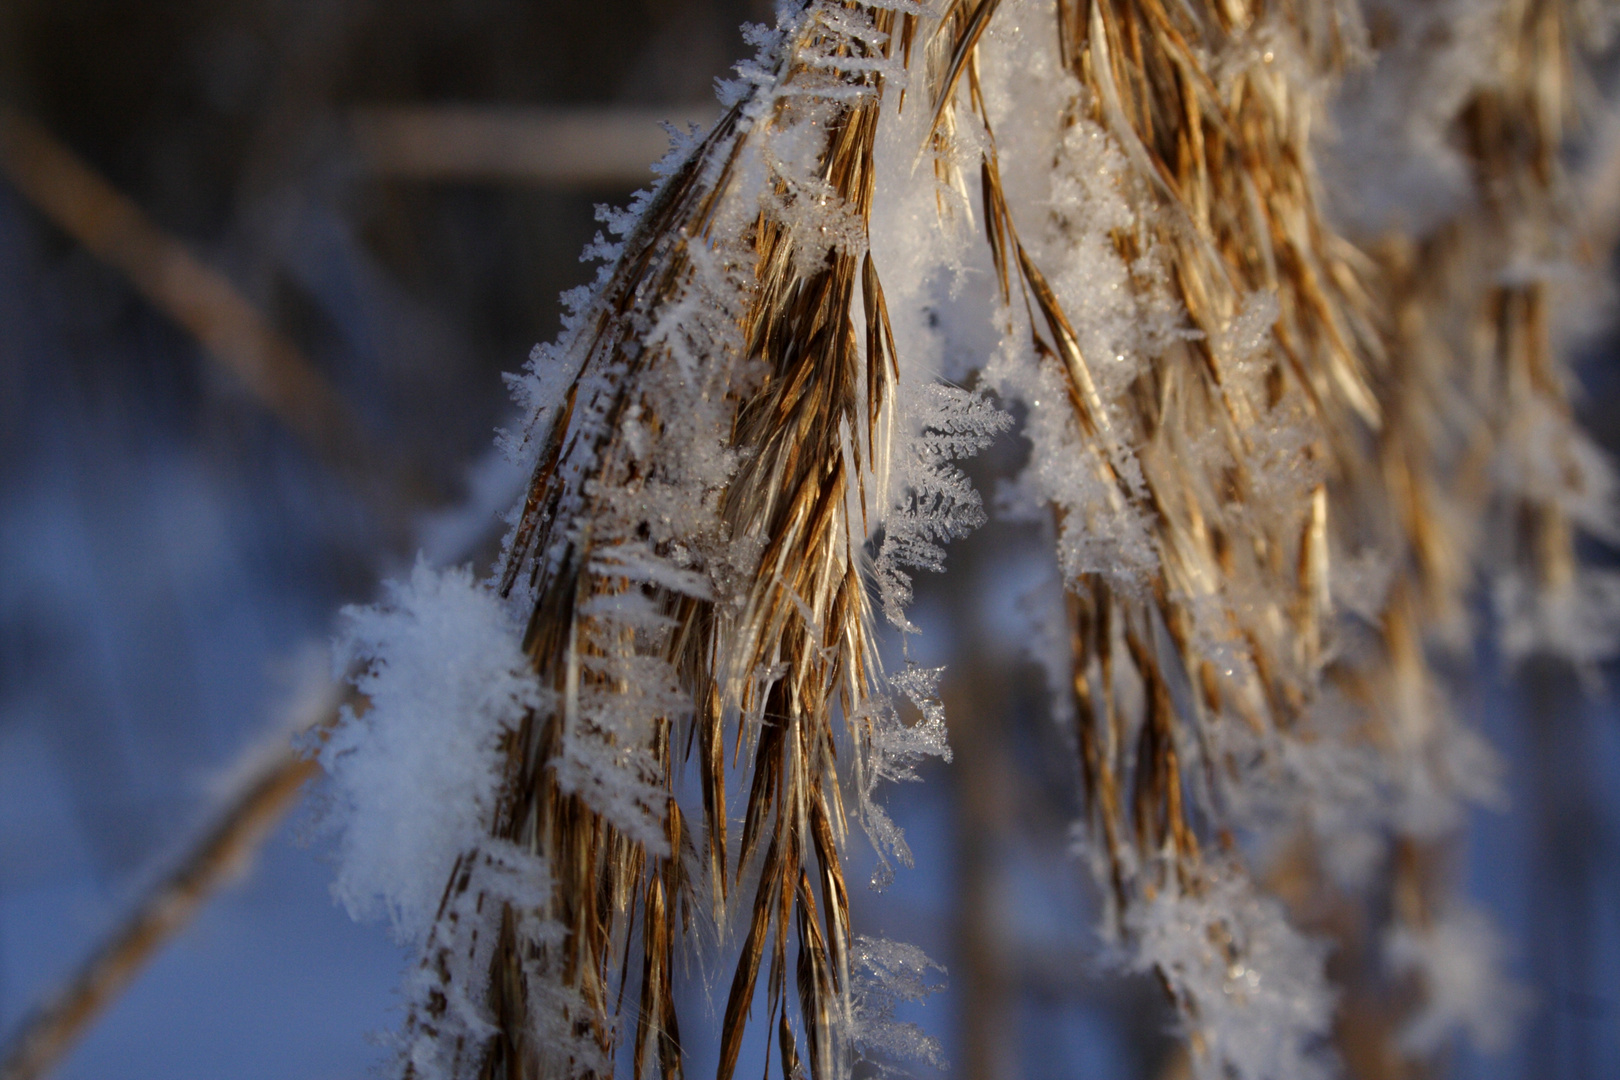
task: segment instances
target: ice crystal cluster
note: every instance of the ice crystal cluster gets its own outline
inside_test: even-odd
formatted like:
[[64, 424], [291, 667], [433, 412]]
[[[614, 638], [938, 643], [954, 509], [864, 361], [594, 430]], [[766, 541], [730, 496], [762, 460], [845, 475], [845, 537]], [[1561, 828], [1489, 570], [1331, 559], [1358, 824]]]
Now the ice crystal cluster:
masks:
[[[1494, 795], [1492, 753], [1449, 706], [1436, 661], [1476, 640], [1473, 595], [1490, 595], [1502, 649], [1592, 662], [1620, 637], [1620, 587], [1575, 565], [1575, 536], [1620, 536], [1610, 468], [1569, 419], [1556, 287], [1574, 274], [1563, 164], [1581, 41], [1595, 40], [1598, 15], [1560, 0], [1450, 0], [1414, 8], [1336, 0], [841, 0], [781, 3], [777, 25], [746, 30], [758, 53], [719, 89], [724, 116], [706, 133], [677, 134], [652, 188], [604, 219], [598, 279], [568, 296], [564, 333], [511, 382], [527, 422], [501, 440], [532, 477], [489, 580], [422, 566], [379, 607], [351, 612], [342, 650], [370, 707], [345, 717], [322, 752], [341, 814], [339, 894], [357, 914], [385, 912], [418, 953], [399, 1050], [403, 1075], [430, 1080], [683, 1074], [679, 982], [718, 969], [720, 1080], [731, 1080], [746, 1031], [774, 1041], [784, 1079], [846, 1077], [857, 1060], [943, 1062], [940, 1047], [894, 1013], [934, 985], [935, 965], [913, 947], [857, 934], [844, 878], [852, 817], [879, 853], [878, 885], [911, 855], [881, 803], [882, 785], [949, 751], [936, 671], [882, 658], [879, 627], [906, 636], [913, 572], [944, 569], [947, 543], [983, 521], [983, 504], [958, 466], [1019, 420], [1029, 460], [999, 491], [998, 510], [1048, 529], [1062, 589], [1031, 622], [1085, 805], [1079, 849], [1103, 895], [1105, 954], [1163, 985], [1198, 1077], [1276, 1080], [1333, 1076], [1338, 1012], [1404, 979], [1417, 1006], [1386, 1038], [1416, 1060], [1464, 1035], [1497, 1036], [1517, 1001], [1489, 964], [1496, 938], [1432, 870], [1472, 803]], [[1334, 944], [1312, 915], [1357, 909], [1387, 942], [1331, 985], [1323, 965]]]

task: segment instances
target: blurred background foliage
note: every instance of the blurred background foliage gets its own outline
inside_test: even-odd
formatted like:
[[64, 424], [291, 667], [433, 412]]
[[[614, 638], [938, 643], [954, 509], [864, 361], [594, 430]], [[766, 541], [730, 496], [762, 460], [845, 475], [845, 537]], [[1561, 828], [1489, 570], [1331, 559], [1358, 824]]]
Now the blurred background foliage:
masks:
[[[738, 24], [771, 17], [765, 0], [455, 0], [0, 0], [0, 103], [8, 112], [0, 203], [0, 1040], [85, 957], [209, 817], [233, 761], [279, 733], [345, 602], [367, 601], [425, 545], [434, 557], [486, 560], [514, 480], [489, 455], [492, 428], [511, 420], [500, 377], [557, 330], [559, 293], [587, 278], [577, 254], [594, 233], [593, 205], [626, 201], [662, 139], [648, 115], [705, 116], [713, 80], [745, 53]], [[1068, 851], [1075, 812], [1072, 755], [1047, 718], [1045, 680], [1026, 652], [1021, 596], [1050, 583], [1049, 545], [1029, 527], [995, 523], [953, 548], [949, 574], [919, 584], [917, 660], [945, 664], [955, 762], [891, 796], [919, 860], [886, 894], [857, 896], [856, 923], [912, 939], [950, 969], [949, 988], [915, 1016], [944, 1040], [959, 1077], [1159, 1077], [1178, 1073], [1156, 988], [1099, 973], [1094, 900]], [[378, 927], [354, 927], [330, 901], [322, 845], [307, 807], [276, 831], [247, 873], [152, 961], [64, 1063], [62, 1077], [361, 1077], [382, 1057], [365, 1035], [396, 1028], [392, 989], [406, 960]], [[1508, 759], [1511, 809], [1483, 819], [1453, 872], [1507, 927], [1534, 1003], [1517, 1047], [1493, 1060], [1458, 1051], [1454, 1074], [1572, 1079], [1612, 1075], [1620, 1054], [1620, 736], [1612, 706], [1588, 704], [1565, 671], [1533, 667], [1510, 677], [1484, 655], [1470, 707]], [[1584, 414], [1606, 446], [1620, 442], [1620, 385], [1607, 341], [1589, 348]], [[187, 309], [174, 267], [183, 254], [213, 278], [218, 305], [239, 304], [247, 341], [207, 336], [225, 315]], [[985, 491], [1026, 451], [1012, 436], [973, 467]]]

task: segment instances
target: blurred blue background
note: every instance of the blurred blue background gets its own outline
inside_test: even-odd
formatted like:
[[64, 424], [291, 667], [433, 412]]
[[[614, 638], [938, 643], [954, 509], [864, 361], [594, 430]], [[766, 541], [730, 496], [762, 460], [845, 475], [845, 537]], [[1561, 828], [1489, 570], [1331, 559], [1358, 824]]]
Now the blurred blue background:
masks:
[[[593, 204], [625, 201], [661, 138], [647, 114], [703, 115], [711, 81], [744, 53], [737, 24], [770, 16], [763, 0], [603, 0], [590, 4], [504, 0], [5, 0], [0, 5], [0, 102], [25, 114], [137, 206], [160, 233], [217, 269], [327, 383], [353, 416], [362, 454], [309, 445], [157, 304], [14, 181], [0, 177], [0, 1041], [78, 964], [207, 819], [232, 763], [275, 732], [316, 669], [340, 604], [365, 601], [426, 542], [439, 556], [485, 559], [511, 476], [482, 461], [508, 407], [499, 375], [556, 332], [557, 294], [587, 276], [576, 255], [595, 230]], [[1106, 974], [1096, 955], [1096, 900], [1069, 848], [1077, 810], [1070, 752], [1048, 718], [1044, 678], [1025, 652], [1021, 598], [1047, 581], [1041, 535], [997, 522], [954, 548], [949, 577], [919, 582], [917, 659], [951, 665], [947, 691], [956, 761], [889, 795], [918, 860], [886, 893], [856, 895], [856, 925], [917, 943], [950, 969], [947, 990], [907, 1014], [942, 1039], [960, 1077], [1146, 1078], [1178, 1075], [1155, 986]], [[60, 1068], [61, 1077], [319, 1080], [368, 1076], [385, 1054], [368, 1036], [397, 1026], [393, 988], [407, 959], [379, 926], [355, 926], [330, 900], [317, 793], [274, 832], [250, 868], [146, 967]], [[1588, 701], [1567, 672], [1534, 665], [1510, 675], [1484, 654], [1462, 703], [1506, 756], [1511, 807], [1479, 814], [1456, 878], [1507, 930], [1513, 972], [1534, 997], [1518, 1040], [1496, 1059], [1457, 1049], [1452, 1076], [1582, 1080], [1615, 1075], [1620, 1056], [1620, 734], [1613, 706]], [[1589, 350], [1584, 415], [1608, 447], [1620, 446], [1620, 382], [1606, 344]], [[561, 107], [608, 117], [585, 144], [554, 123]], [[988, 477], [1022, 452], [1011, 437], [975, 467]], [[713, 1068], [697, 1046], [691, 1074]]]

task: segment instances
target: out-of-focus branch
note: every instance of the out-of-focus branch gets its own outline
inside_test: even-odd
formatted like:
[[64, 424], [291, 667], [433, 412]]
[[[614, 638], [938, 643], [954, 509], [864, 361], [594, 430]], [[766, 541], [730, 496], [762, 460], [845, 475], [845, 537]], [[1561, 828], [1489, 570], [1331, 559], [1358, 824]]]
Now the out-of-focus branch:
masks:
[[1580, 200], [1585, 216], [1582, 237], [1596, 261], [1608, 258], [1620, 241], [1620, 106], [1611, 105], [1603, 119], [1597, 124], [1591, 140], [1590, 155], [1578, 174]]
[[[993, 724], [984, 723], [983, 701], [974, 701], [973, 706], [954, 709], [952, 730], [958, 787], [955, 819], [957, 904], [954, 949], [959, 991], [963, 996], [959, 1037], [963, 1057], [962, 1076], [967, 1080], [999, 1080], [1017, 1073], [1010, 1037], [1016, 980], [1005, 932], [1003, 853], [1009, 838], [1011, 809], [1009, 763]], [[975, 689], [984, 683], [971, 680], [971, 668], [963, 682]]]
[[370, 456], [351, 413], [328, 382], [290, 341], [274, 329], [225, 277], [152, 222], [131, 199], [122, 194], [37, 123], [8, 106], [0, 105], [0, 170], [29, 202], [98, 258], [122, 273], [140, 294], [195, 337], [211, 357], [238, 376], [258, 400], [328, 462], [349, 473], [370, 464]]
[[[56, 993], [26, 1018], [0, 1058], [0, 1080], [36, 1080], [55, 1067], [94, 1021], [171, 937], [188, 924], [213, 893], [246, 870], [254, 852], [298, 799], [304, 783], [318, 771], [317, 763], [296, 751], [288, 738], [281, 738], [250, 756], [237, 770], [237, 780], [220, 802], [220, 814], [204, 828], [196, 841]], [[343, 687], [332, 685], [298, 706], [288, 725], [298, 731], [317, 730], [333, 723], [344, 695]]]
[[[33, 121], [0, 105], [0, 170], [35, 207], [99, 258], [123, 273], [144, 297], [194, 335], [215, 359], [236, 373], [267, 408], [329, 460], [350, 471], [368, 461], [360, 435], [336, 392], [291, 343], [274, 330], [230, 282], [153, 224], [137, 207]], [[63, 986], [25, 1020], [0, 1058], [0, 1080], [29, 1080], [47, 1075], [161, 948], [190, 922], [213, 894], [246, 868], [254, 853], [298, 800], [302, 787], [319, 769], [284, 739], [267, 751], [257, 751], [234, 770], [240, 778], [195, 840]], [[355, 132], [364, 163], [377, 174], [426, 178], [629, 184], [646, 180], [648, 167], [668, 146], [657, 119], [698, 119], [675, 110], [509, 111], [413, 109], [357, 113]], [[333, 686], [317, 701], [302, 705], [289, 727], [298, 731], [318, 730], [334, 720], [343, 691]]]
[[703, 123], [713, 119], [713, 109], [670, 107], [645, 108], [455, 107], [359, 108], [350, 115], [351, 134], [363, 169], [376, 176], [424, 180], [528, 183], [567, 186], [637, 186], [649, 181], [649, 166], [669, 149], [669, 138], [659, 123]]
[[[336, 722], [341, 704], [363, 700], [353, 689], [322, 682], [319, 692], [300, 697], [266, 743], [251, 748], [227, 773], [234, 781], [217, 801], [211, 819], [197, 832], [189, 847], [152, 884], [129, 913], [54, 996], [33, 1011], [0, 1054], [0, 1080], [29, 1080], [46, 1075], [143, 967], [190, 922], [213, 894], [247, 868], [255, 852], [298, 802], [303, 785], [319, 771], [317, 763], [294, 748], [294, 739], [326, 731]], [[458, 564], [484, 545], [497, 508], [506, 506], [518, 493], [495, 484], [475, 495], [463, 512], [470, 521], [487, 523], [483, 529], [464, 526], [447, 530], [454, 540], [437, 545], [439, 560]]]

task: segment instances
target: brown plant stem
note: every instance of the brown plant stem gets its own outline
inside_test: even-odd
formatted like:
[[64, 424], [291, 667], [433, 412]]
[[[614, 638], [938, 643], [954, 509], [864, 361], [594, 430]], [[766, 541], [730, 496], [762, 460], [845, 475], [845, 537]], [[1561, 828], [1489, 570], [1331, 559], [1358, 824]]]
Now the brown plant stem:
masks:
[[[163, 875], [62, 986], [23, 1021], [0, 1059], [0, 1080], [33, 1080], [47, 1075], [61, 1063], [94, 1022], [172, 938], [189, 924], [204, 904], [225, 885], [240, 878], [248, 869], [253, 855], [298, 800], [305, 783], [320, 767], [286, 740], [247, 769], [214, 818], [169, 872]], [[333, 723], [345, 694], [336, 683], [300, 709], [294, 725], [297, 731], [317, 731]]]
[[483, 182], [569, 186], [620, 185], [631, 187], [647, 183], [649, 166], [668, 151], [669, 139], [659, 124], [665, 120], [683, 128], [690, 121], [709, 126], [715, 118], [712, 107], [545, 107], [431, 106], [359, 108], [349, 115], [349, 131], [362, 168], [380, 178], [426, 181]]
[[0, 171], [35, 208], [100, 260], [119, 272], [145, 299], [193, 336], [213, 360], [239, 378], [253, 396], [330, 466], [347, 475], [362, 474], [377, 461], [351, 413], [332, 386], [291, 341], [274, 328], [223, 274], [203, 262], [187, 246], [158, 227], [134, 202], [111, 185], [41, 125], [10, 106], [0, 105]]

